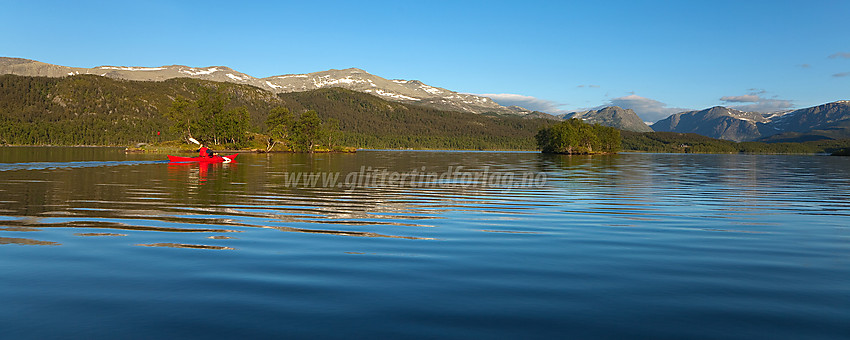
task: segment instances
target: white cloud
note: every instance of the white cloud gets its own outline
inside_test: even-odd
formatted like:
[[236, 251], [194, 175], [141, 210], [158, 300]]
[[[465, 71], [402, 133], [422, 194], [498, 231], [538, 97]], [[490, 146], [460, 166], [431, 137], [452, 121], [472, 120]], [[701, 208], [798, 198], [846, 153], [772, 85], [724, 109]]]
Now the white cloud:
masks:
[[833, 77], [845, 77], [850, 76], [850, 72], [843, 72], [841, 73], [833, 74]]
[[721, 101], [732, 102], [758, 102], [762, 99], [757, 95], [751, 94], [747, 94], [749, 95], [731, 96], [725, 96], [720, 98]]
[[767, 113], [781, 111], [789, 109], [794, 106], [792, 100], [776, 99], [762, 99], [758, 102], [753, 104], [745, 105], [731, 106], [731, 108], [747, 112], [756, 112]]
[[491, 98], [497, 103], [504, 106], [519, 106], [531, 110], [539, 111], [552, 114], [558, 114], [568, 112], [560, 108], [567, 104], [544, 99], [537, 98], [532, 96], [528, 96], [515, 94], [502, 93], [504, 94], [477, 94], [477, 95]]
[[850, 59], [850, 52], [839, 52], [829, 56], [829, 58], [833, 59], [840, 58], [846, 59]]
[[[747, 95], [731, 96], [725, 96], [720, 98], [720, 100], [726, 102], [726, 105], [733, 103], [751, 103], [753, 104], [729, 106], [731, 108], [747, 112], [758, 112], [767, 113], [785, 110], [793, 107], [793, 101], [784, 99], [771, 99], [763, 98], [757, 94], [767, 93], [765, 90], [758, 90]], [[752, 91], [757, 89], [748, 89]]]
[[673, 114], [686, 111], [690, 111], [690, 109], [669, 107], [665, 103], [652, 99], [643, 97], [632, 94], [630, 95], [611, 99], [608, 104], [597, 107], [597, 109], [609, 106], [618, 106], [625, 109], [633, 109], [637, 115], [645, 121], [650, 122], [654, 122], [668, 117]]

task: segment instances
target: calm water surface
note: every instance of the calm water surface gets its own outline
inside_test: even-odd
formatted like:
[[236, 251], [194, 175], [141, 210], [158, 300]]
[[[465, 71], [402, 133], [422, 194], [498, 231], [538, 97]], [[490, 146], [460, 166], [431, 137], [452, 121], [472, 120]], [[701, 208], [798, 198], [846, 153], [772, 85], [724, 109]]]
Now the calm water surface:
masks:
[[[850, 158], [814, 156], [624, 154], [604, 157], [547, 156], [535, 153], [414, 152], [366, 151], [351, 155], [240, 155], [237, 163], [208, 165], [163, 163], [164, 155], [125, 154], [119, 149], [87, 148], [0, 148], [0, 338], [154, 338], [167, 337], [435, 338], [504, 337], [521, 338], [848, 338], [850, 324]], [[340, 173], [337, 183], [293, 186], [291, 176]], [[538, 177], [532, 182], [519, 181], [526, 173]]]

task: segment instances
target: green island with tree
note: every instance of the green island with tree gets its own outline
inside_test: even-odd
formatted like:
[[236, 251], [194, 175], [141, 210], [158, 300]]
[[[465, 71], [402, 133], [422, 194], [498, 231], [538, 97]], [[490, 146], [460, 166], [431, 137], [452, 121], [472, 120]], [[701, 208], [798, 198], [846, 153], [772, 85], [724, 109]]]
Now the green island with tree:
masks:
[[544, 153], [568, 154], [573, 155], [577, 154], [584, 155], [617, 153], [621, 148], [621, 143], [620, 130], [612, 127], [603, 126], [598, 124], [589, 124], [579, 119], [573, 118], [555, 124], [549, 127], [541, 129], [536, 136], [538, 148]]

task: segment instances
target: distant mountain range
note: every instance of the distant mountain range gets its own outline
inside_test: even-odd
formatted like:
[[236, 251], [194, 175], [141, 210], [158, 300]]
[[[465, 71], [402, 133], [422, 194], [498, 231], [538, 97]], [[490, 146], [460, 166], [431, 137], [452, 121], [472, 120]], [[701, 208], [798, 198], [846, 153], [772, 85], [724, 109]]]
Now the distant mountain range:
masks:
[[428, 85], [416, 80], [386, 79], [356, 68], [258, 78], [221, 66], [204, 67], [200, 68], [178, 65], [154, 67], [101, 66], [89, 68], [59, 66], [26, 59], [0, 57], [0, 74], [12, 74], [26, 76], [62, 77], [81, 74], [91, 74], [114, 79], [141, 81], [162, 81], [175, 78], [187, 78], [250, 85], [276, 94], [301, 92], [336, 87], [369, 94], [389, 101], [419, 105], [440, 110], [482, 114], [516, 116], [531, 118], [562, 119], [578, 118], [589, 122], [636, 132], [665, 131], [684, 133], [695, 133], [709, 137], [737, 141], [800, 141], [826, 139], [850, 138], [850, 101], [845, 100], [797, 110], [773, 113], [746, 112], [719, 106], [702, 110], [677, 113], [648, 127], [632, 110], [613, 106], [600, 109], [562, 114], [557, 116], [516, 106], [503, 106], [486, 97], [462, 93]]
[[704, 136], [735, 141], [752, 141], [756, 140], [771, 141], [807, 141], [812, 140], [850, 138], [850, 101], [843, 100], [811, 107], [790, 111], [770, 113], [745, 112], [720, 106], [698, 111], [690, 111], [675, 114], [652, 125], [652, 129], [656, 131], [667, 131], [683, 133], [696, 133]]
[[760, 136], [757, 123], [764, 123], [768, 121], [764, 116], [756, 113], [750, 113], [724, 107], [717, 106], [705, 110], [682, 112], [670, 116], [653, 124], [651, 128], [656, 131], [668, 131], [686, 133], [696, 133], [708, 137], [738, 141], [755, 139]]

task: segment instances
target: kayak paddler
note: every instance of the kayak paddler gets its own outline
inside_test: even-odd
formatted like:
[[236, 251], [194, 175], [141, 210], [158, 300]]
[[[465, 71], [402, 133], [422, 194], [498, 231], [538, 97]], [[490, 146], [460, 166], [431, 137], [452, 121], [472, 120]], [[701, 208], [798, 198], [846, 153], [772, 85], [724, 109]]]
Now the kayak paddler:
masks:
[[190, 137], [187, 139], [191, 142], [196, 144], [200, 146], [200, 148], [195, 152], [199, 152], [199, 156], [201, 157], [208, 158], [212, 158], [217, 155], [218, 155], [218, 153], [213, 151], [208, 148], [203, 144], [194, 138]]
[[204, 145], [202, 144], [200, 148], [196, 151], [199, 152], [200, 157], [206, 157], [210, 158], [214, 157], [217, 153], [211, 150]]

